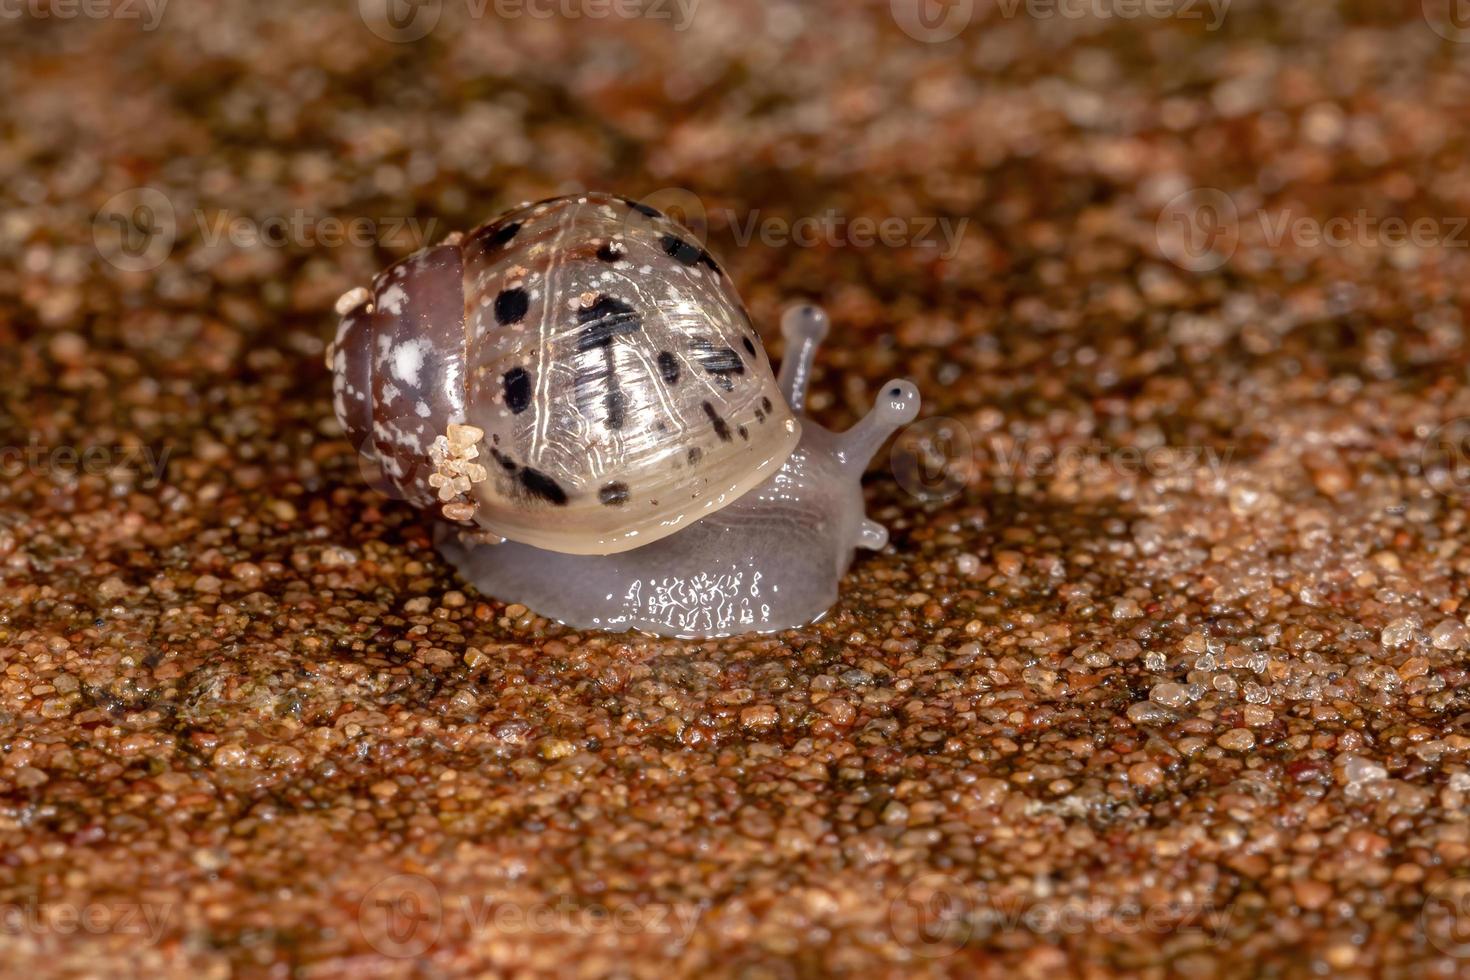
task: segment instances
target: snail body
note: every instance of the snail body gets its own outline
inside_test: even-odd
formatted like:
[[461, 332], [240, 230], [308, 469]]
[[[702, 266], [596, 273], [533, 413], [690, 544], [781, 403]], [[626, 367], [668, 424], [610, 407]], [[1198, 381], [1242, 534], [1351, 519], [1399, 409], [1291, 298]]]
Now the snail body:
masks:
[[859, 477], [888, 434], [917, 414], [918, 394], [908, 381], [889, 382], [873, 411], [848, 433], [833, 434], [804, 416], [805, 389], [827, 319], [816, 307], [793, 307], [782, 320], [789, 351], [778, 380], [738, 297], [719, 266], [688, 231], [648, 206], [607, 195], [584, 194], [519, 208], [462, 237], [417, 252], [338, 301], [342, 321], [329, 352], [337, 419], [364, 459], [376, 465], [379, 487], [421, 506], [438, 505], [448, 521], [436, 532], [441, 552], [477, 589], [570, 625], [681, 636], [716, 636], [803, 626], [827, 612], [856, 547], [883, 548], [887, 531], [864, 516]]

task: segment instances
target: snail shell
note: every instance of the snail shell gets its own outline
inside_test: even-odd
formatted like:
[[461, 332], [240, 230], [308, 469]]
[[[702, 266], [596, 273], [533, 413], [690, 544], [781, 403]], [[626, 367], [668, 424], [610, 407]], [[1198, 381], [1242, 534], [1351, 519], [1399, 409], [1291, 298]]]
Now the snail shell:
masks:
[[802, 427], [781, 393], [758, 335], [728, 278], [690, 232], [652, 208], [611, 195], [589, 193], [531, 204], [406, 258], [339, 301], [340, 325], [327, 357], [334, 374], [334, 410], [358, 451], [377, 462], [386, 488], [421, 506], [439, 503], [447, 517], [541, 549], [572, 554], [613, 554], [652, 543], [729, 504], [773, 475], [797, 447]]

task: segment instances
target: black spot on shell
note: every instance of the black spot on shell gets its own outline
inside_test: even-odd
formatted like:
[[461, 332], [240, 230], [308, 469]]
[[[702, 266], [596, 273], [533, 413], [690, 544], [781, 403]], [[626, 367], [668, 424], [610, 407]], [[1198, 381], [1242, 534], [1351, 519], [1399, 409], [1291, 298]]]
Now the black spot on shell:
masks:
[[749, 437], [749, 433], [747, 428], [744, 424], [737, 427], [737, 431], [742, 440], [748, 441]]
[[718, 347], [702, 336], [697, 336], [689, 343], [689, 347], [700, 362], [700, 367], [715, 375], [723, 375], [723, 373], [734, 373], [734, 375], [744, 375], [746, 369], [732, 347]]
[[641, 329], [642, 324], [641, 317], [630, 305], [619, 299], [603, 294], [592, 305], [578, 311], [577, 318], [583, 329], [578, 339], [578, 353], [610, 344], [614, 337], [634, 333]]
[[490, 452], [493, 459], [508, 473], [513, 473], [517, 471], [518, 467], [516, 463], [497, 448], [492, 446]]
[[664, 234], [661, 238], [661, 247], [667, 255], [686, 266], [692, 266], [705, 260], [707, 255], [704, 250], [676, 236], [669, 234]]
[[641, 317], [627, 302], [604, 294], [599, 296], [593, 304], [578, 311], [577, 317], [583, 328], [578, 338], [578, 353], [599, 349], [603, 351], [604, 369], [596, 374], [577, 379], [579, 387], [588, 382], [600, 382], [604, 384], [605, 423], [609, 429], [620, 429], [625, 423], [627, 400], [621, 389], [617, 374], [613, 343], [616, 337], [635, 333], [643, 327]]
[[494, 314], [498, 323], [502, 325], [509, 325], [521, 322], [529, 309], [529, 296], [525, 289], [517, 287], [501, 291], [497, 296], [494, 302]]
[[514, 238], [521, 228], [520, 222], [512, 222], [502, 225], [492, 231], [482, 239], [485, 249], [502, 248]]
[[657, 361], [660, 373], [664, 381], [670, 385], [676, 384], [680, 376], [680, 366], [677, 358], [671, 351], [662, 351], [658, 354]]
[[523, 368], [516, 367], [504, 374], [502, 380], [505, 400], [508, 407], [513, 414], [519, 414], [529, 407], [532, 395], [532, 381], [530, 373]]
[[622, 199], [627, 206], [649, 218], [660, 218], [664, 216], [656, 209], [650, 206], [631, 199]]
[[732, 390], [734, 384], [729, 375], [743, 375], [745, 371], [744, 364], [736, 351], [729, 347], [716, 346], [705, 337], [694, 337], [690, 345], [694, 357], [705, 371], [715, 376], [718, 383], [726, 390]]
[[901, 388], [895, 387], [891, 389], [889, 393], [891, 397], [901, 397], [903, 393]]
[[749, 337], [742, 337], [742, 344], [744, 348], [751, 357], [755, 357], [757, 353], [757, 349], [752, 341]]
[[602, 244], [597, 250], [596, 255], [599, 260], [609, 263], [614, 263], [621, 260], [624, 256], [622, 249], [615, 243], [610, 241]]
[[612, 506], [621, 506], [629, 500], [630, 494], [627, 484], [619, 481], [615, 481], [606, 484], [599, 489], [599, 500], [603, 505]]
[[626, 417], [626, 396], [620, 388], [609, 388], [604, 399], [604, 404], [606, 412], [605, 421], [608, 428], [616, 430], [620, 429], [624, 426]]
[[698, 463], [702, 457], [703, 453], [701, 448], [696, 446], [689, 449], [686, 455], [687, 460], [690, 465], [694, 465]]
[[769, 397], [763, 396], [761, 400], [761, 406], [767, 413], [771, 412], [773, 406]]
[[565, 505], [567, 501], [566, 493], [554, 479], [539, 471], [529, 467], [520, 470], [519, 479], [520, 483], [525, 490], [533, 496], [558, 506]]
[[724, 442], [732, 441], [732, 435], [728, 424], [719, 414], [709, 401], [704, 401], [701, 406], [710, 421], [717, 437]]

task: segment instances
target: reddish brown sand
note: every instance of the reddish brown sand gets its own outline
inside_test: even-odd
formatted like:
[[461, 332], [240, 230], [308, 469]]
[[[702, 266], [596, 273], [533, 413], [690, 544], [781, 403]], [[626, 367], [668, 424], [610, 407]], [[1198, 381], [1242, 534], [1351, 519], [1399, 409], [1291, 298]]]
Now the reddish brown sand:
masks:
[[[57, 2], [0, 33], [0, 463], [0, 961], [10, 976], [495, 975], [798, 977], [818, 974], [1440, 976], [1470, 973], [1470, 691], [1464, 450], [1467, 386], [1469, 45], [1441, 39], [1415, 3], [1234, 3], [1225, 17], [1077, 18], [984, 3], [954, 41], [927, 43], [900, 30], [889, 4], [703, 1], [687, 23], [658, 19], [509, 16], [448, 0], [433, 33], [411, 45], [377, 38], [353, 4], [173, 2], [152, 31], [141, 3], [99, 19]], [[883, 455], [868, 481], [869, 510], [894, 532], [889, 550], [860, 558], [825, 622], [777, 636], [698, 643], [572, 632], [463, 586], [432, 551], [430, 518], [370, 492], [332, 422], [322, 357], [335, 297], [423, 240], [472, 226], [509, 203], [599, 187], [668, 205], [683, 188], [705, 207], [709, 236], [779, 359], [775, 320], [788, 300], [825, 301], [836, 327], [815, 379], [817, 416], [846, 426], [891, 375], [911, 377], [972, 462], [950, 468], [956, 496]], [[745, 228], [836, 211], [924, 236], [925, 219], [969, 220], [956, 248], [834, 240], [796, 246]], [[1220, 226], [1219, 257], [1180, 251], [1179, 208]], [[353, 217], [377, 221], [378, 245], [330, 240]], [[1280, 219], [1349, 222], [1326, 244]], [[1387, 218], [1423, 219], [1421, 242], [1395, 245]], [[277, 236], [259, 247], [229, 233], [235, 218]], [[1227, 193], [1238, 217], [1185, 207]], [[156, 483], [141, 451], [167, 457]]]

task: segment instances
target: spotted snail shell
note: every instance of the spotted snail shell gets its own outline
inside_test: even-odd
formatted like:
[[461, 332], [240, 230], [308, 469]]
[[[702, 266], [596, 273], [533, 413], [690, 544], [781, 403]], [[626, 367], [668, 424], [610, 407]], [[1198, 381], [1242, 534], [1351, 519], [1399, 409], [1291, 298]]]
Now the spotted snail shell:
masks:
[[422, 250], [377, 275], [370, 290], [354, 290], [338, 306], [343, 318], [330, 351], [336, 416], [356, 447], [377, 462], [387, 487], [420, 506], [439, 503], [447, 516], [539, 548], [574, 554], [611, 554], [657, 541], [736, 499], [771, 476], [796, 448], [802, 429], [777, 387], [768, 357], [729, 278], [689, 231], [651, 207], [611, 195], [587, 193], [520, 207], [469, 233]]

